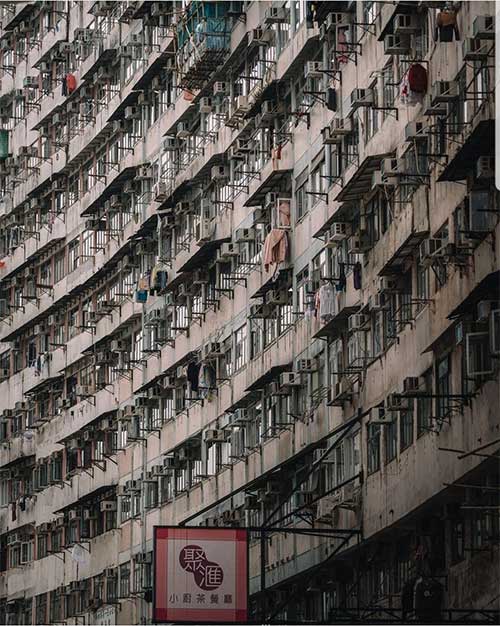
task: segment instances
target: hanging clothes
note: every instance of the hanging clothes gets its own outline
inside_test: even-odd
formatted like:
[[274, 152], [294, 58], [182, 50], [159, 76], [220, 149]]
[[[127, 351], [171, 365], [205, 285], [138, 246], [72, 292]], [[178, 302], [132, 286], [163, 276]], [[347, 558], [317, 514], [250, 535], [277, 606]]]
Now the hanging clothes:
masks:
[[287, 232], [282, 229], [272, 229], [266, 237], [263, 248], [263, 261], [265, 270], [268, 271], [271, 265], [275, 265], [276, 267], [287, 259], [288, 251], [288, 239]]
[[435, 40], [444, 43], [452, 42], [454, 37], [457, 42], [460, 38], [457, 21], [457, 14], [455, 10], [446, 9], [439, 12], [437, 16], [435, 34]]
[[328, 110], [335, 112], [337, 111], [337, 93], [335, 89], [333, 88], [327, 88], [326, 93], [326, 106]]
[[335, 288], [337, 292], [345, 291], [346, 285], [346, 280], [345, 263], [340, 262], [342, 263], [339, 263], [339, 278], [335, 285]]
[[151, 291], [155, 293], [159, 293], [163, 291], [166, 287], [167, 283], [167, 267], [160, 263], [157, 263], [152, 269], [150, 281]]
[[418, 94], [423, 94], [427, 91], [428, 83], [428, 76], [427, 71], [425, 67], [418, 63], [413, 63], [409, 68], [407, 74], [407, 78], [410, 90]]
[[353, 280], [354, 288], [359, 291], [362, 287], [362, 266], [359, 262], [355, 264], [353, 271]]
[[329, 322], [333, 316], [334, 318], [336, 306], [335, 308], [335, 291], [331, 283], [326, 283], [320, 287], [319, 292], [319, 311], [320, 321], [323, 323]]
[[340, 54], [337, 58], [338, 63], [346, 64], [349, 60], [347, 54], [342, 53], [348, 53], [348, 42], [349, 44], [348, 35], [348, 28], [338, 28], [337, 33], [337, 49]]
[[66, 89], [67, 93], [66, 95], [70, 95], [72, 93], [76, 90], [77, 84], [76, 78], [72, 73], [68, 73], [65, 78]]
[[192, 392], [198, 392], [199, 388], [199, 384], [200, 364], [192, 361], [188, 364], [187, 371], [187, 379], [190, 384]]

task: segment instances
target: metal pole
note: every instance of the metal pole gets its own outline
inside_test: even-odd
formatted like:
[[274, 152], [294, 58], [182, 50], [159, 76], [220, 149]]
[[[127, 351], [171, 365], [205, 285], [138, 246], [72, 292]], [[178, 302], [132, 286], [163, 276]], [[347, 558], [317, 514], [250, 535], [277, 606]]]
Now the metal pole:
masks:
[[262, 530], [260, 534], [260, 584], [261, 598], [260, 602], [261, 610], [260, 612], [261, 618], [262, 625], [265, 621], [266, 612], [265, 593], [266, 582], [265, 577], [265, 547], [266, 536], [265, 531]]

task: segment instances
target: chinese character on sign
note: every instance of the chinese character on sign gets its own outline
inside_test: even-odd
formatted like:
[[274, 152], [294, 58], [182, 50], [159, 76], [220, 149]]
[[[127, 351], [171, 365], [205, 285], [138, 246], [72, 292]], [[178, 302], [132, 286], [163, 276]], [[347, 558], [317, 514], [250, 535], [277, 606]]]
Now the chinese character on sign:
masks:
[[211, 594], [210, 599], [210, 603], [213, 604], [218, 604], [218, 600], [219, 600], [218, 594]]
[[191, 603], [191, 594], [189, 593], [184, 593], [183, 596], [183, 603]]
[[179, 598], [177, 594], [171, 594], [169, 598], [169, 602], [172, 603], [177, 603]]
[[198, 604], [204, 604], [205, 602], [205, 594], [197, 594], [196, 599]]
[[181, 566], [185, 571], [193, 573], [194, 579], [197, 586], [201, 589], [208, 591], [216, 589], [222, 584], [224, 577], [224, 573], [222, 567], [217, 563], [208, 560], [204, 550], [200, 546], [194, 545], [188, 545], [181, 550], [179, 556], [179, 562]]
[[227, 604], [231, 604], [232, 602], [232, 595], [230, 594], [225, 594], [224, 597], [224, 603]]

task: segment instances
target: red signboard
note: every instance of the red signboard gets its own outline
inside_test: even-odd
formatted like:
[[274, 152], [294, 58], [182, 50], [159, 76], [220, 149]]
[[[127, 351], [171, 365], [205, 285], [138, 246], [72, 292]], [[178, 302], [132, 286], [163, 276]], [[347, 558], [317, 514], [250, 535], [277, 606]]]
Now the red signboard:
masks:
[[248, 596], [247, 531], [242, 529], [208, 528], [154, 527], [154, 601], [153, 618], [155, 622], [236, 623], [245, 623], [248, 617]]

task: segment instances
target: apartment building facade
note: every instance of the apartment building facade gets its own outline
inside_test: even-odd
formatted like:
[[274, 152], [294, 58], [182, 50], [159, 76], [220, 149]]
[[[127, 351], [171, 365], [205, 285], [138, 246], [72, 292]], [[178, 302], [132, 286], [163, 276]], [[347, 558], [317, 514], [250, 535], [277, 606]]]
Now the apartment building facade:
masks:
[[266, 527], [265, 537], [249, 536], [249, 583], [251, 620], [300, 622], [457, 621], [498, 623], [499, 449], [498, 381], [500, 349], [499, 196], [494, 183], [494, 2], [308, 2], [0, 2], [0, 620], [7, 624], [134, 624], [151, 622], [153, 527], [160, 525]]

